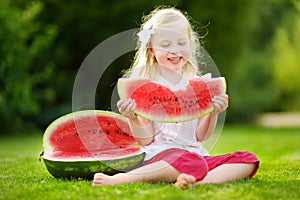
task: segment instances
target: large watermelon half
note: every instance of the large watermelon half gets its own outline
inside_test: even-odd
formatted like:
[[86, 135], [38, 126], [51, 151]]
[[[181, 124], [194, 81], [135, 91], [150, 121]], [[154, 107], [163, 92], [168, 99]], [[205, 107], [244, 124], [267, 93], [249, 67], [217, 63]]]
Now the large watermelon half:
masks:
[[119, 114], [106, 111], [87, 110], [75, 112], [61, 117], [50, 124], [44, 133], [43, 142], [44, 151], [41, 157], [47, 169], [54, 177], [77, 178], [92, 178], [94, 173], [99, 172], [105, 173], [111, 175], [120, 172], [128, 171], [137, 167], [142, 164], [145, 153], [141, 151], [139, 145], [131, 135], [129, 124], [126, 118]]
[[169, 122], [174, 122], [185, 121], [201, 117], [213, 111], [212, 97], [222, 94], [226, 92], [226, 83], [224, 77], [208, 78], [197, 77], [188, 80], [188, 86], [183, 90], [173, 91], [167, 87], [154, 82], [148, 79], [138, 79], [120, 78], [118, 81], [118, 91], [120, 98], [131, 98], [135, 100], [137, 104], [135, 113], [143, 117], [154, 121]]

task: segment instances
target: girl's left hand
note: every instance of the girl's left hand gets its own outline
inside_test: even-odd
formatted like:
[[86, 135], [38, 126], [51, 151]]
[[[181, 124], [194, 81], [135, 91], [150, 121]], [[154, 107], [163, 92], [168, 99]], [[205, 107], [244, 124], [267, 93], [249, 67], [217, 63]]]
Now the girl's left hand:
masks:
[[215, 96], [213, 97], [212, 102], [214, 106], [214, 112], [213, 110], [212, 114], [218, 114], [226, 110], [228, 106], [228, 100], [229, 98], [227, 94], [220, 94], [222, 95]]

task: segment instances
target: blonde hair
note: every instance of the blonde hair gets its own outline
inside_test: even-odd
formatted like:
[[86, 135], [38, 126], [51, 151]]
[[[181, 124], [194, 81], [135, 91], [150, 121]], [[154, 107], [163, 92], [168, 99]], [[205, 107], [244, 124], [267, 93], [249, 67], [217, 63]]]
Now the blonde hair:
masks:
[[[191, 55], [190, 59], [183, 68], [184, 77], [189, 78], [194, 76], [200, 74], [198, 67], [198, 59], [200, 56], [200, 43], [198, 34], [192, 29], [192, 26], [187, 17], [187, 16], [177, 9], [172, 7], [168, 8], [164, 8], [160, 7], [155, 9], [148, 15], [143, 18], [143, 23], [140, 29], [140, 33], [146, 29], [157, 29], [166, 26], [174, 25], [178, 24], [178, 21], [186, 23], [188, 31], [188, 38], [190, 39]], [[127, 77], [131, 77], [136, 76], [141, 77], [148, 78], [152, 79], [158, 72], [158, 67], [157, 63], [153, 54], [149, 52], [150, 43], [151, 39], [151, 35], [143, 45], [141, 41], [138, 41], [137, 46], [137, 50], [134, 59], [133, 63], [125, 75]]]

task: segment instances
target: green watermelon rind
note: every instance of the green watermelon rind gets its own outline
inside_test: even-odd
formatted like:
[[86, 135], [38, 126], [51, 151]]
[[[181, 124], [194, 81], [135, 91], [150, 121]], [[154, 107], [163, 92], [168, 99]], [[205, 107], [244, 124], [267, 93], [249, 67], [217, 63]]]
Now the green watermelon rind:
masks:
[[188, 115], [186, 116], [182, 115], [179, 117], [174, 117], [170, 118], [166, 116], [167, 117], [161, 117], [150, 115], [144, 112], [142, 112], [138, 110], [135, 111], [135, 114], [144, 118], [151, 121], [162, 122], [170, 123], [177, 122], [181, 122], [188, 121], [202, 117], [210, 113], [214, 110], [214, 108], [213, 106], [204, 111], [201, 111], [201, 113], [193, 115]]
[[[177, 117], [171, 116], [173, 117], [161, 116], [163, 117], [155, 116], [154, 116], [144, 112], [137, 109], [134, 111], [137, 115], [149, 120], [153, 121], [170, 123], [175, 122], [180, 122], [192, 120], [202, 117], [212, 112], [213, 112], [214, 109], [213, 104], [212, 106], [207, 108], [207, 109], [193, 115], [189, 114], [185, 116], [186, 115], [182, 115]], [[128, 96], [125, 91], [125, 86], [124, 82], [126, 81], [126, 78], [119, 78], [117, 86], [119, 95], [121, 99], [126, 98], [128, 98]], [[223, 89], [223, 93], [225, 93], [227, 89], [227, 86], [226, 81], [224, 77], [216, 77], [219, 78], [222, 80]], [[149, 79], [144, 79], [143, 82], [144, 80], [147, 84], [147, 81], [151, 82], [151, 80]]]
[[136, 152], [121, 156], [108, 158], [109, 157], [97, 158], [59, 158], [52, 156], [53, 150], [49, 142], [49, 138], [56, 127], [63, 123], [74, 119], [93, 115], [97, 116], [99, 115], [103, 116], [114, 117], [124, 121], [124, 122], [128, 123], [128, 119], [120, 114], [109, 111], [95, 110], [85, 110], [71, 113], [65, 115], [60, 117], [52, 122], [47, 128], [44, 133], [43, 138], [43, 146], [44, 148], [43, 155], [39, 157], [42, 159], [47, 170], [53, 177], [60, 178], [84, 178], [91, 179], [95, 173], [99, 172], [111, 175], [121, 172], [125, 172], [134, 169], [142, 164], [145, 156], [144, 152], [138, 149]]
[[58, 178], [77, 178], [92, 179], [95, 173], [99, 172], [111, 175], [122, 172], [127, 172], [140, 166], [143, 164], [145, 153], [140, 150], [134, 154], [130, 154], [119, 158], [109, 159], [105, 158], [104, 160], [97, 159], [83, 160], [77, 159], [61, 160], [57, 160], [44, 155], [41, 157], [48, 171], [53, 177]]

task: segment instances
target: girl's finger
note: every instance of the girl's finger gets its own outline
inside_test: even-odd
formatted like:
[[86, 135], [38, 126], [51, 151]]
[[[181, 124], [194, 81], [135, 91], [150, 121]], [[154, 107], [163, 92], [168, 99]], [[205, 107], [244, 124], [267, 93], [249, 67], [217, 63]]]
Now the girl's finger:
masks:
[[220, 112], [221, 108], [219, 104], [215, 103], [213, 105], [214, 107], [213, 114], [216, 114]]
[[117, 104], [117, 106], [119, 110], [120, 113], [122, 113], [126, 110], [129, 103], [128, 99], [123, 99], [125, 100], [120, 100]]
[[118, 109], [120, 109], [126, 100], [124, 99], [122, 99], [118, 101], [117, 104]]
[[212, 101], [214, 105], [216, 105], [221, 108], [223, 108], [227, 107], [227, 103], [222, 100], [217, 99], [213, 99], [213, 101]]
[[129, 113], [133, 112], [136, 106], [136, 104], [134, 100], [130, 100], [128, 105], [127, 106], [125, 111], [128, 113]]
[[228, 97], [224, 96], [215, 96], [212, 100], [213, 103], [217, 103], [226, 107], [228, 106]]
[[222, 95], [214, 96], [213, 99], [224, 101], [228, 101], [228, 95], [224, 94], [220, 94]]
[[228, 106], [228, 95], [224, 94], [221, 95], [213, 97], [212, 101], [215, 109], [214, 109], [213, 113], [215, 114], [225, 111]]

